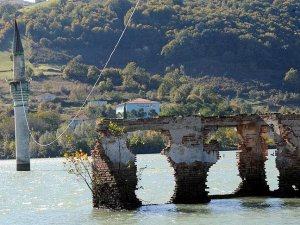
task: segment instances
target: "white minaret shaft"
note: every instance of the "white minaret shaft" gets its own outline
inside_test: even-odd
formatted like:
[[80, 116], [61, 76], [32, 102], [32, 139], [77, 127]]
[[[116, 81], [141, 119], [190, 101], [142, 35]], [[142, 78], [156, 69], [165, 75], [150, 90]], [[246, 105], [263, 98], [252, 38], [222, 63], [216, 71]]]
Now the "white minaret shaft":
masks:
[[24, 51], [23, 48], [18, 28], [17, 22], [15, 21], [14, 37], [13, 44], [13, 68], [14, 78], [12, 82], [10, 82], [11, 92], [14, 102], [15, 133], [16, 159], [17, 167], [17, 171], [30, 171], [30, 165], [29, 142], [29, 133], [25, 116], [25, 110], [27, 113], [28, 107], [28, 101], [30, 88], [29, 83], [26, 78], [25, 71]]

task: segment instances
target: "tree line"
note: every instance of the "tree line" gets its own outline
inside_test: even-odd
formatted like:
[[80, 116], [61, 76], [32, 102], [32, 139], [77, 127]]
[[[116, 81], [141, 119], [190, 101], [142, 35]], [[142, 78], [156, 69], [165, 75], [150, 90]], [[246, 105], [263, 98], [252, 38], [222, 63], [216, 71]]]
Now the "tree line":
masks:
[[[166, 67], [172, 64], [178, 67], [184, 65], [188, 73], [193, 76], [208, 74], [228, 75], [243, 80], [253, 78], [264, 81], [279, 80], [282, 74], [291, 68], [298, 69], [300, 57], [299, 27], [300, 7], [300, 2], [296, 0], [230, 0], [223, 0], [219, 1], [211, 0], [149, 0], [140, 4], [112, 62], [112, 66], [119, 68], [124, 66], [131, 61], [153, 73], [162, 73]], [[66, 63], [78, 55], [82, 55], [85, 64], [102, 66], [111, 51], [124, 26], [124, 22], [127, 21], [135, 1], [123, 0], [106, 0], [98, 1], [94, 0], [76, 1], [53, 0], [45, 4], [33, 6], [21, 9], [15, 8], [18, 18], [27, 37], [28, 57], [32, 63]], [[13, 6], [0, 6], [0, 41], [4, 42], [9, 40], [12, 24]]]

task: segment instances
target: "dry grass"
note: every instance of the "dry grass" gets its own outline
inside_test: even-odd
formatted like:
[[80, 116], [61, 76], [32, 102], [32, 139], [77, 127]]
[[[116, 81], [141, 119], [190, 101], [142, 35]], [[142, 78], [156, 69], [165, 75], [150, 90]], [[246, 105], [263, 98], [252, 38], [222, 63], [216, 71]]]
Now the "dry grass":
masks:
[[11, 53], [7, 51], [0, 51], [0, 79], [7, 79], [12, 78], [13, 74], [11, 70], [12, 70], [13, 66], [13, 64], [11, 60], [10, 59], [10, 55]]

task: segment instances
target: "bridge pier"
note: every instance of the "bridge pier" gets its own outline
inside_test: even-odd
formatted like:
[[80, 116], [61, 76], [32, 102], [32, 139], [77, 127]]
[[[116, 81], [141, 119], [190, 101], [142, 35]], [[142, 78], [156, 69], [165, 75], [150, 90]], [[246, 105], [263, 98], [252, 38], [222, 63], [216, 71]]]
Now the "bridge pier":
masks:
[[137, 170], [135, 163], [135, 156], [126, 148], [126, 139], [119, 137], [110, 137], [108, 138], [104, 137], [99, 141], [98, 141], [92, 154], [94, 160], [93, 165], [93, 204], [95, 208], [105, 208], [121, 210], [122, 209], [134, 209], [140, 206], [141, 202], [137, 198], [135, 192], [137, 184], [137, 178], [136, 174]]
[[299, 130], [300, 125], [299, 116], [293, 115], [278, 115], [279, 119], [279, 123], [276, 134], [277, 138], [277, 149], [276, 166], [279, 171], [279, 178], [278, 176], [279, 184], [279, 189], [275, 192], [282, 197], [299, 196], [300, 186], [300, 128]]
[[208, 163], [196, 162], [191, 163], [193, 164], [180, 163], [176, 164], [176, 163], [173, 164], [175, 180], [176, 184], [175, 188], [174, 193], [171, 199], [171, 202], [177, 204], [187, 204], [206, 203], [210, 201], [208, 195], [206, 183], [207, 179], [207, 175], [208, 171], [212, 164]]
[[265, 195], [269, 194], [269, 187], [266, 181], [265, 166], [265, 162], [267, 158], [268, 151], [268, 147], [263, 138], [262, 137], [263, 130], [260, 126], [254, 123], [251, 123], [246, 125], [238, 125], [237, 130], [238, 134], [241, 139], [241, 143], [239, 145], [237, 154], [239, 174], [242, 180], [242, 182], [236, 191], [236, 195], [247, 196], [258, 196]]
[[219, 157], [219, 144], [216, 142], [211, 142], [210, 144], [204, 145], [203, 140], [203, 133], [201, 132], [193, 131], [193, 133], [185, 132], [180, 133], [176, 130], [170, 130], [170, 138], [172, 141], [170, 147], [164, 150], [163, 152], [168, 158], [170, 165], [174, 168], [175, 184], [175, 188], [174, 193], [171, 199], [171, 202], [177, 204], [189, 204], [206, 203], [210, 201], [206, 185], [209, 168], [215, 163], [216, 163]]

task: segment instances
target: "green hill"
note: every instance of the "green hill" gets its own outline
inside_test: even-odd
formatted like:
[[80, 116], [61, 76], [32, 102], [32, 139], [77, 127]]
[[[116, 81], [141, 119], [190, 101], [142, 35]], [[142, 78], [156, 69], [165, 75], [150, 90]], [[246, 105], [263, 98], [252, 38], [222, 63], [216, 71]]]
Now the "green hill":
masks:
[[[291, 68], [299, 68], [300, 62], [300, 2], [296, 0], [219, 0], [150, 0], [142, 1], [125, 36], [111, 63], [115, 67], [123, 67], [129, 62], [133, 61], [150, 72], [162, 74], [166, 67], [172, 65], [178, 66], [183, 65], [189, 75], [195, 76], [204, 75], [223, 75], [243, 80], [253, 79], [265, 81], [270, 81], [276, 85], [281, 82], [285, 73]], [[124, 18], [127, 19], [135, 1], [119, 0], [106, 0], [98, 1], [94, 0], [76, 1], [53, 0], [45, 3], [33, 5], [18, 11], [18, 18], [22, 25], [22, 31], [26, 34], [28, 58], [33, 63], [55, 63], [65, 64], [77, 55], [81, 55], [85, 63], [102, 66], [112, 49], [124, 26]], [[11, 17], [5, 14], [0, 8], [0, 38], [3, 43], [8, 42], [11, 38], [9, 26]]]

